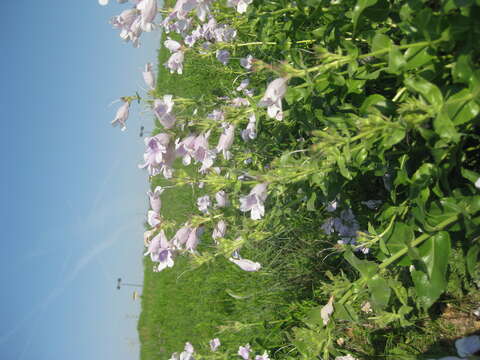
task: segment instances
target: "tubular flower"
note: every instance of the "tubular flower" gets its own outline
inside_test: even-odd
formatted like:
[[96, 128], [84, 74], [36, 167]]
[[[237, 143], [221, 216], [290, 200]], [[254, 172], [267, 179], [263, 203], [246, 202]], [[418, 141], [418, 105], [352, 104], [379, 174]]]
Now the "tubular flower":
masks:
[[232, 257], [228, 259], [234, 263], [238, 266], [244, 271], [253, 272], [257, 271], [261, 268], [261, 264], [257, 262], [254, 262], [250, 260], [246, 259], [236, 259]]
[[225, 207], [229, 205], [228, 195], [227, 194], [224, 190], [219, 190], [215, 195], [216, 204], [215, 207], [217, 208], [221, 208]]
[[150, 90], [154, 90], [155, 88], [155, 75], [153, 71], [153, 67], [151, 63], [147, 63], [145, 66], [145, 68], [142, 74], [145, 83], [149, 88]]
[[253, 0], [227, 0], [227, 6], [232, 7], [236, 7], [237, 12], [241, 14], [245, 13], [247, 10], [248, 5], [252, 3]]
[[126, 100], [124, 103], [117, 111], [115, 119], [111, 122], [112, 126], [122, 125], [121, 126], [121, 131], [125, 131], [126, 129], [126, 120], [128, 119], [129, 113], [129, 109], [130, 103]]
[[175, 158], [175, 149], [173, 144], [169, 144], [169, 140], [170, 138], [168, 134], [161, 133], [153, 137], [146, 137], [144, 141], [147, 146], [147, 148], [144, 154], [144, 164], [140, 164], [138, 168], [147, 168], [149, 175], [154, 176], [163, 173], [164, 178], [171, 178], [173, 172], [172, 165]]
[[177, 231], [173, 238], [172, 237], [172, 242], [175, 247], [179, 249], [183, 247], [183, 246], [187, 241], [192, 230], [191, 226], [185, 225]]
[[209, 195], [204, 195], [206, 196], [199, 197], [197, 200], [197, 204], [199, 211], [200, 211], [205, 214], [209, 213], [208, 212], [208, 209], [211, 205], [211, 203]]
[[235, 126], [231, 124], [224, 124], [224, 130], [222, 134], [220, 136], [218, 144], [216, 149], [219, 154], [221, 151], [225, 160], [229, 160], [231, 158], [231, 154], [229, 150], [231, 147], [233, 143], [234, 139], [234, 134]]
[[166, 38], [168, 39], [164, 41], [164, 46], [169, 50], [174, 53], [179, 51], [181, 48], [181, 44], [178, 42], [169, 38]]
[[225, 221], [224, 220], [220, 220], [216, 225], [214, 229], [212, 234], [212, 238], [216, 241], [217, 239], [222, 238], [224, 237], [226, 233], [227, 225]]
[[254, 59], [252, 55], [249, 55], [245, 58], [241, 58], [240, 61], [240, 65], [246, 69], [249, 70], [252, 68]]
[[264, 207], [264, 202], [267, 196], [267, 183], [262, 183], [254, 186], [250, 192], [247, 196], [240, 197], [240, 211], [245, 212], [251, 211], [251, 218], [255, 220], [261, 219], [264, 215], [265, 210]]
[[149, 196], [149, 200], [150, 204], [152, 210], [159, 214], [160, 213], [161, 205], [161, 200], [160, 196], [163, 192], [164, 190], [161, 186], [157, 186], [154, 190], [153, 192], [148, 190], [147, 195]]
[[213, 338], [209, 343], [211, 351], [214, 352], [218, 349], [221, 344], [219, 338]]
[[200, 228], [193, 228], [190, 232], [188, 236], [188, 238], [185, 244], [186, 251], [187, 250], [194, 252], [200, 240], [199, 238], [200, 234], [204, 231]]
[[171, 55], [167, 62], [168, 63], [163, 64], [170, 70], [170, 73], [178, 72], [176, 73], [180, 75], [183, 73], [183, 67], [184, 55], [182, 51], [178, 51]]
[[161, 99], [155, 99], [153, 109], [154, 114], [163, 126], [167, 129], [169, 129], [173, 127], [176, 121], [176, 118], [172, 111], [174, 103], [172, 99], [174, 97], [171, 95], [166, 95]]
[[246, 346], [240, 346], [237, 354], [243, 358], [241, 359], [248, 360], [250, 359], [250, 353], [252, 352], [251, 348], [249, 344], [244, 345]]
[[143, 31], [148, 32], [152, 31], [155, 27], [155, 24], [153, 22], [157, 14], [157, 0], [143, 0], [136, 6], [140, 11], [141, 23], [141, 27]]
[[246, 128], [245, 129], [241, 131], [241, 135], [242, 139], [246, 142], [255, 139], [257, 135], [256, 132], [256, 117], [254, 113], [251, 113], [249, 117], [249, 121]]
[[260, 101], [258, 106], [267, 107], [267, 112], [270, 118], [274, 118], [278, 120], [283, 120], [282, 103], [282, 99], [287, 89], [287, 78], [279, 78], [272, 81], [268, 86], [264, 95]]
[[223, 65], [227, 65], [230, 59], [230, 55], [229, 51], [225, 50], [217, 50], [216, 53], [216, 57]]
[[161, 224], [161, 220], [159, 214], [152, 210], [149, 210], [147, 214], [147, 221], [149, 225], [153, 228], [154, 228], [158, 225]]

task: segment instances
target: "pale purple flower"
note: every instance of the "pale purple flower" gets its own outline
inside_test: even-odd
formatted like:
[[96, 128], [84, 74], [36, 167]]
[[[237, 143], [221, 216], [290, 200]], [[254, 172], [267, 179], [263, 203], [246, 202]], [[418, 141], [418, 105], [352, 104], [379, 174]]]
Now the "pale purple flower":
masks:
[[186, 342], [184, 350], [185, 351], [190, 353], [194, 353], [194, 349], [191, 343], [190, 342]]
[[369, 200], [360, 202], [368, 208], [374, 210], [378, 208], [382, 203], [382, 201], [380, 200]]
[[212, 238], [216, 241], [217, 239], [222, 238], [224, 237], [226, 233], [227, 225], [225, 221], [224, 220], [220, 220], [216, 225], [214, 229], [212, 234]]
[[225, 113], [223, 111], [216, 109], [212, 111], [214, 112], [207, 115], [208, 118], [217, 121], [224, 121], [225, 117]]
[[252, 55], [249, 55], [245, 58], [241, 58], [240, 61], [240, 65], [246, 69], [249, 70], [252, 68], [254, 59]]
[[149, 196], [149, 200], [150, 204], [152, 210], [159, 214], [160, 213], [161, 205], [161, 200], [160, 196], [163, 192], [164, 190], [161, 186], [157, 186], [154, 190], [153, 192], [148, 190], [147, 195]]
[[144, 154], [144, 163], [139, 165], [139, 168], [147, 168], [149, 175], [154, 176], [162, 173], [165, 178], [171, 178], [173, 171], [172, 165], [175, 158], [175, 148], [173, 144], [169, 144], [169, 135], [162, 133], [152, 137], [146, 137], [144, 141], [147, 146], [147, 148]]
[[155, 99], [153, 107], [153, 111], [157, 118], [160, 122], [166, 129], [170, 129], [175, 125], [176, 119], [175, 115], [172, 112], [173, 107], [174, 103], [172, 99], [174, 97], [171, 95], [166, 95], [161, 99]]
[[255, 139], [257, 135], [256, 132], [256, 117], [254, 113], [249, 114], [249, 121], [246, 128], [245, 129], [241, 131], [241, 136], [244, 141], [247, 142], [247, 141]]
[[154, 234], [155, 233], [155, 229], [151, 229], [144, 232], [143, 239], [144, 237], [144, 242], [145, 246], [149, 246], [148, 245], [150, 241], [150, 240]]
[[249, 106], [250, 104], [248, 100], [249, 99], [238, 97], [235, 98], [230, 101], [230, 102], [234, 107]]
[[140, 10], [141, 22], [141, 27], [143, 31], [150, 32], [155, 28], [155, 24], [153, 22], [157, 14], [157, 0], [143, 0], [137, 5], [137, 9]]
[[210, 13], [210, 8], [209, 6], [212, 1], [213, 0], [197, 0], [196, 12], [197, 16], [201, 22], [204, 22], [206, 19], [207, 15], [211, 14]]
[[263, 107], [267, 107], [267, 112], [270, 118], [274, 118], [278, 120], [283, 120], [282, 103], [282, 99], [286, 92], [287, 88], [287, 83], [288, 79], [284, 78], [279, 78], [272, 81], [268, 86], [264, 95], [260, 101], [258, 105]]
[[249, 79], [245, 79], [243, 80], [242, 80], [240, 84], [236, 89], [237, 91], [241, 91], [245, 90], [248, 86], [250, 82], [250, 80]]
[[251, 218], [255, 220], [261, 219], [264, 215], [265, 211], [264, 206], [264, 202], [267, 196], [267, 183], [262, 183], [254, 186], [250, 192], [247, 196], [240, 197], [240, 211], [245, 212], [251, 211]]
[[334, 212], [337, 208], [338, 207], [338, 203], [337, 200], [333, 200], [333, 201], [328, 202], [326, 207], [326, 211], [330, 212]]
[[144, 256], [150, 255], [153, 261], [156, 255], [160, 250], [162, 248], [169, 248], [169, 244], [165, 234], [163, 230], [161, 230], [150, 242], [147, 247], [147, 252], [144, 253]]
[[183, 246], [187, 241], [192, 230], [191, 226], [185, 225], [177, 231], [172, 240], [173, 245], [177, 248], [182, 248]]
[[334, 232], [334, 218], [327, 218], [321, 227], [325, 234], [329, 235]]
[[169, 38], [166, 38], [168, 39], [164, 41], [164, 46], [169, 50], [174, 53], [179, 51], [180, 50], [182, 45], [178, 42]]
[[182, 157], [182, 162], [186, 165], [190, 164], [192, 158], [198, 163], [203, 163], [199, 171], [203, 173], [211, 167], [216, 156], [216, 150], [209, 150], [208, 139], [210, 132], [206, 132], [208, 133], [203, 133], [197, 136], [191, 135], [181, 141], [176, 141], [176, 149], [178, 156]]
[[216, 57], [223, 65], [227, 65], [229, 61], [230, 57], [230, 55], [229, 51], [225, 50], [217, 50], [216, 53]]
[[231, 42], [235, 39], [237, 35], [237, 31], [233, 28], [227, 25], [223, 24], [218, 26], [213, 30], [213, 36], [215, 41], [218, 42], [227, 42], [225, 43]]
[[121, 126], [121, 131], [125, 131], [126, 129], [126, 120], [128, 119], [129, 113], [129, 109], [130, 103], [126, 100], [123, 105], [118, 109], [114, 120], [111, 121], [112, 126], [122, 125]]
[[204, 195], [206, 196], [199, 197], [197, 200], [197, 204], [199, 211], [200, 211], [205, 214], [206, 214], [208, 213], [208, 209], [211, 205], [211, 201], [209, 195]]
[[153, 71], [153, 67], [151, 63], [147, 63], [145, 66], [145, 68], [142, 74], [143, 76], [143, 78], [146, 84], [150, 89], [150, 90], [154, 90], [155, 88], [155, 75]]
[[180, 75], [183, 73], [183, 67], [184, 55], [182, 51], [178, 51], [171, 55], [167, 62], [168, 63], [163, 64], [169, 69], [172, 74], [175, 72]]
[[251, 348], [249, 344], [244, 345], [246, 346], [240, 346], [238, 351], [238, 355], [242, 357], [242, 359], [247, 360], [251, 359], [250, 358], [250, 353], [252, 352]]
[[219, 190], [215, 195], [215, 199], [216, 203], [215, 207], [217, 208], [221, 208], [225, 207], [229, 205], [228, 194], [223, 190]]
[[255, 360], [270, 360], [270, 359], [267, 352], [265, 351], [263, 355], [256, 355]]
[[194, 355], [194, 349], [191, 343], [187, 342], [185, 345], [184, 351], [180, 354], [180, 356], [179, 360], [194, 360], [193, 353]]
[[225, 124], [224, 129], [224, 130], [220, 136], [218, 144], [216, 149], [219, 154], [221, 151], [225, 160], [229, 160], [231, 158], [231, 154], [229, 150], [231, 147], [233, 143], [234, 139], [234, 134], [235, 126], [232, 124]]
[[190, 232], [188, 236], [188, 238], [185, 244], [185, 248], [190, 251], [193, 252], [196, 248], [200, 240], [199, 238], [200, 234], [203, 230], [204, 229], [197, 228], [193, 228]]
[[469, 357], [480, 351], [480, 336], [476, 335], [471, 335], [473, 336], [469, 336], [461, 338], [455, 341], [455, 345], [458, 355], [462, 357]]
[[209, 343], [210, 347], [212, 352], [214, 352], [218, 349], [221, 344], [219, 338], [213, 338]]
[[236, 7], [237, 12], [241, 14], [245, 13], [247, 10], [248, 5], [252, 3], [253, 0], [227, 0], [227, 6], [232, 7]]
[[261, 264], [257, 262], [254, 262], [250, 260], [246, 259], [239, 259], [229, 258], [230, 262], [231, 261], [241, 268], [242, 270], [250, 272], [255, 272], [259, 270], [261, 268]]
[[152, 210], [149, 210], [147, 214], [147, 221], [149, 225], [153, 228], [160, 224], [161, 224], [161, 220], [159, 214]]

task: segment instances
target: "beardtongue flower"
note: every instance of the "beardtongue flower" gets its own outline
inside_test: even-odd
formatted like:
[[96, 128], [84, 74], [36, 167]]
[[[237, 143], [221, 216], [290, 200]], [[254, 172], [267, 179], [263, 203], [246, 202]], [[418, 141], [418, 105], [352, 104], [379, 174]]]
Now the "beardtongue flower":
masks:
[[201, 232], [203, 232], [203, 229], [199, 228], [193, 228], [190, 232], [188, 236], [188, 238], [185, 244], [186, 251], [187, 250], [194, 252], [200, 240], [199, 237]]
[[225, 221], [224, 220], [220, 220], [216, 225], [214, 229], [212, 234], [212, 238], [216, 241], [217, 239], [222, 238], [224, 237], [226, 233], [227, 225]]
[[208, 212], [208, 209], [211, 205], [210, 197], [207, 195], [200, 197], [197, 200], [197, 204], [199, 211], [200, 211], [205, 214], [209, 213]]
[[142, 0], [137, 6], [141, 13], [141, 27], [143, 31], [148, 32], [152, 31], [155, 27], [155, 24], [153, 22], [157, 14], [157, 0]]
[[267, 352], [265, 351], [263, 355], [256, 355], [255, 360], [270, 360], [270, 359]]
[[216, 149], [219, 154], [221, 151], [225, 160], [229, 160], [231, 158], [231, 154], [229, 150], [231, 147], [233, 143], [234, 139], [234, 134], [235, 126], [232, 124], [225, 124], [223, 133], [220, 136], [218, 144]]
[[153, 71], [153, 67], [151, 63], [147, 63], [145, 66], [145, 68], [142, 74], [143, 76], [143, 78], [146, 84], [149, 88], [150, 90], [154, 90], [155, 88], [155, 75]]
[[246, 142], [255, 139], [257, 135], [256, 132], [256, 117], [254, 113], [249, 114], [249, 121], [246, 128], [245, 129], [241, 131], [241, 135], [242, 139]]
[[270, 118], [274, 118], [278, 120], [283, 120], [282, 103], [282, 99], [287, 89], [287, 78], [279, 78], [272, 81], [268, 86], [264, 95], [260, 101], [258, 105], [263, 107], [267, 107], [267, 112]]
[[246, 346], [240, 346], [237, 354], [243, 358], [241, 359], [248, 360], [250, 359], [250, 353], [252, 352], [251, 348], [249, 344], [244, 345]]
[[171, 55], [167, 62], [168, 63], [163, 64], [169, 69], [172, 74], [175, 72], [180, 75], [183, 73], [183, 67], [184, 55], [182, 51], [178, 51]]
[[153, 107], [153, 111], [157, 118], [163, 126], [167, 129], [172, 128], [175, 124], [176, 118], [172, 112], [173, 107], [174, 103], [172, 99], [174, 97], [171, 95], [166, 95], [161, 99], [155, 99]]
[[245, 58], [241, 58], [240, 61], [240, 65], [246, 69], [249, 70], [251, 69], [253, 65], [253, 61], [254, 59], [252, 55], [249, 55]]
[[236, 7], [237, 12], [241, 14], [245, 13], [247, 10], [248, 5], [252, 3], [253, 0], [227, 0], [227, 6], [232, 7]]
[[211, 351], [214, 352], [218, 349], [221, 344], [219, 338], [213, 338], [209, 343]]
[[153, 228], [160, 224], [161, 224], [161, 220], [159, 214], [152, 210], [149, 210], [147, 214], [147, 221], [149, 225]]
[[232, 106], [237, 107], [245, 106], [249, 106], [250, 104], [248, 100], [249, 99], [243, 98], [238, 97], [231, 100], [231, 102]]
[[153, 192], [148, 190], [147, 195], [149, 196], [149, 200], [150, 204], [152, 210], [159, 214], [160, 213], [161, 205], [161, 200], [160, 196], [163, 192], [164, 190], [161, 186], [157, 186], [154, 190]]
[[257, 262], [254, 262], [250, 260], [246, 259], [236, 259], [232, 257], [233, 258], [229, 258], [230, 261], [234, 263], [238, 266], [244, 271], [253, 272], [257, 271], [261, 268], [261, 264]]
[[174, 53], [180, 50], [181, 48], [181, 44], [178, 42], [169, 38], [168, 37], [166, 41], [164, 41], [164, 46], [169, 50]]
[[118, 109], [114, 120], [111, 123], [114, 127], [118, 125], [122, 126], [121, 127], [121, 131], [125, 131], [126, 129], [126, 120], [128, 119], [129, 113], [129, 109], [130, 103], [126, 100], [123, 105]]
[[163, 230], [161, 230], [150, 242], [147, 247], [147, 252], [145, 252], [144, 256], [150, 255], [152, 259], [153, 260], [155, 259], [154, 258], [162, 248], [166, 249], [170, 247], [170, 245]]
[[240, 197], [240, 211], [245, 212], [251, 211], [251, 219], [257, 220], [261, 219], [264, 215], [264, 202], [267, 196], [267, 183], [262, 183], [254, 186], [250, 192], [247, 196]]
[[216, 53], [216, 57], [223, 65], [227, 65], [230, 59], [230, 55], [229, 51], [225, 50], [217, 50]]
[[227, 193], [223, 190], [219, 190], [215, 195], [216, 204], [215, 207], [218, 208], [222, 208], [228, 206], [229, 202]]
[[191, 226], [185, 225], [177, 231], [172, 240], [173, 245], [177, 248], [182, 248], [183, 246], [187, 241], [192, 230]]
[[238, 91], [242, 91], [247, 88], [250, 82], [250, 80], [249, 79], [246, 79], [242, 80], [240, 84], [236, 89]]

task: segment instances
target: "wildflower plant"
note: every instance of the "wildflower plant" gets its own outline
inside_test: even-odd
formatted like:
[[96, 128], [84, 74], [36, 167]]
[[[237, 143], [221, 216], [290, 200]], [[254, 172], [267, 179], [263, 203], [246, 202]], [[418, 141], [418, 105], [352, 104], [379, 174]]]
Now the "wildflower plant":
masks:
[[[144, 100], [153, 114], [152, 135], [145, 139], [144, 163], [140, 165], [153, 178], [145, 246], [158, 271], [169, 271], [178, 257], [189, 257], [194, 270], [221, 260], [249, 275], [279, 273], [280, 283], [297, 282], [299, 312], [290, 309], [283, 329], [286, 346], [266, 342], [268, 352], [255, 358], [349, 359], [367, 357], [378, 351], [367, 346], [350, 346], [339, 340], [348, 329], [358, 330], [362, 322], [375, 329], [405, 328], [419, 323], [443, 298], [453, 293], [453, 280], [462, 295], [473, 291], [480, 280], [478, 257], [480, 253], [480, 156], [479, 131], [480, 121], [479, 22], [480, 7], [474, 2], [436, 4], [419, 1], [309, 0], [264, 2], [179, 0], [167, 3], [162, 20], [152, 16], [150, 2], [143, 0], [111, 22], [136, 44], [140, 32], [162, 27], [169, 37], [163, 44], [169, 57], [164, 65], [175, 79], [196, 79], [194, 63], [209, 64], [224, 80], [220, 88], [189, 98], [159, 87], [156, 91], [150, 64], [143, 73], [151, 98]], [[167, 178], [174, 187], [202, 188], [186, 218], [177, 223], [163, 220], [159, 210], [164, 189], [153, 186]], [[112, 123], [124, 126], [131, 101], [124, 101]], [[237, 356], [249, 360], [251, 350], [249, 342], [239, 348]], [[192, 345], [171, 358], [194, 358]], [[212, 358], [220, 358], [220, 342], [211, 340]], [[278, 256], [262, 257], [259, 252], [274, 249]]]

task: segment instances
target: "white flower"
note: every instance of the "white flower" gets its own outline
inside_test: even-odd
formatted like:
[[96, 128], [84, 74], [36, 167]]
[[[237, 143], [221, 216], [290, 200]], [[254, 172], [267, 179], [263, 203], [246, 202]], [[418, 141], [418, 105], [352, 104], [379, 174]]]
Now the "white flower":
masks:
[[480, 177], [476, 180], [475, 185], [475, 187], [478, 189], [480, 189]]
[[265, 211], [264, 206], [264, 202], [267, 196], [267, 183], [262, 183], [254, 186], [248, 195], [240, 198], [240, 211], [245, 212], [251, 211], [251, 218], [255, 220], [261, 219], [264, 215]]
[[205, 214], [208, 213], [208, 209], [211, 205], [210, 197], [207, 195], [200, 197], [197, 200], [197, 204], [199, 211], [200, 211]]
[[241, 131], [241, 136], [244, 141], [247, 142], [247, 141], [255, 139], [257, 135], [256, 132], [256, 117], [254, 113], [249, 114], [249, 121], [246, 128], [245, 129]]
[[182, 51], [178, 51], [171, 55], [167, 62], [168, 63], [163, 64], [170, 70], [170, 73], [178, 72], [176, 73], [180, 75], [183, 73], [183, 67], [184, 55]]
[[145, 69], [142, 74], [143, 76], [143, 78], [146, 84], [150, 89], [150, 90], [154, 90], [155, 88], [155, 75], [153, 71], [153, 67], [151, 63], [147, 63], [145, 66]]
[[331, 296], [327, 304], [321, 309], [320, 314], [324, 325], [327, 325], [330, 319], [330, 317], [333, 313], [334, 310], [333, 305], [333, 296]]
[[252, 55], [249, 55], [245, 58], [241, 58], [240, 61], [240, 65], [246, 69], [249, 70], [252, 68], [253, 63], [253, 59], [254, 59]]
[[115, 119], [111, 122], [112, 126], [121, 125], [121, 131], [125, 131], [126, 129], [126, 120], [128, 119], [129, 113], [129, 108], [130, 104], [127, 100], [117, 111]]
[[181, 48], [181, 44], [178, 42], [169, 38], [166, 38], [168, 39], [164, 41], [164, 46], [169, 50], [172, 52], [176, 52], [180, 50]]
[[215, 352], [221, 344], [219, 338], [216, 338], [212, 339], [209, 343], [210, 347], [212, 352]]
[[226, 222], [224, 220], [220, 220], [216, 225], [213, 231], [212, 236], [213, 239], [216, 240], [224, 237], [226, 232], [227, 226]]

